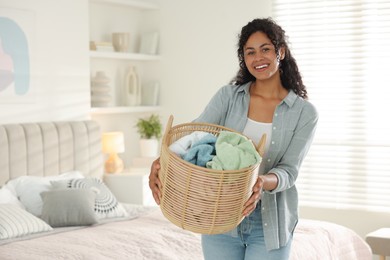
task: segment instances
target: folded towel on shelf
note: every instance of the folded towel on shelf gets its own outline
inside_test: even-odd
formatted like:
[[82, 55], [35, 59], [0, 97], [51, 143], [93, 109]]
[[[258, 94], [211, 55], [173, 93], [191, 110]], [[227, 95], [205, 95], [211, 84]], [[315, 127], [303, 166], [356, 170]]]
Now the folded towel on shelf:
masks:
[[217, 137], [212, 134], [207, 134], [197, 142], [193, 143], [188, 152], [184, 154], [183, 159], [189, 162], [199, 166], [206, 167], [206, 163], [212, 160], [212, 159], [215, 155], [215, 145], [217, 138]]
[[196, 131], [192, 133], [181, 138], [177, 140], [169, 146], [169, 149], [173, 152], [178, 155], [182, 158], [188, 151], [192, 146], [192, 145], [200, 140], [204, 137], [210, 133], [206, 132], [200, 131]]
[[242, 135], [232, 132], [225, 131], [221, 131], [217, 139], [215, 146], [216, 150], [216, 154], [210, 162], [206, 163], [206, 167], [211, 169], [224, 170], [236, 170], [251, 166], [255, 164], [261, 160], [260, 156], [251, 140]]

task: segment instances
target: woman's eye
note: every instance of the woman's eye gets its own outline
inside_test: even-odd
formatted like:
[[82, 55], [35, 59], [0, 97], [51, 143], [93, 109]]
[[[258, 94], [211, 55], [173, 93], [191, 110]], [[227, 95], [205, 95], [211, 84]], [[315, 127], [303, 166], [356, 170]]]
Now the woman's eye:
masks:
[[270, 51], [270, 48], [263, 48], [262, 51], [264, 53], [266, 53]]
[[255, 52], [253, 51], [249, 51], [251, 52], [247, 52], [247, 55], [254, 55]]

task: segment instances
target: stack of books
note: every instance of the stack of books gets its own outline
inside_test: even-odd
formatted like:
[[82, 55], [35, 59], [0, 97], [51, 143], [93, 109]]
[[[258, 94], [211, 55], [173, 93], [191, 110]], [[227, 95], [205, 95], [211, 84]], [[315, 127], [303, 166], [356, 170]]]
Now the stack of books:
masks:
[[111, 42], [95, 42], [91, 41], [90, 44], [90, 50], [106, 52], [114, 52], [114, 48]]

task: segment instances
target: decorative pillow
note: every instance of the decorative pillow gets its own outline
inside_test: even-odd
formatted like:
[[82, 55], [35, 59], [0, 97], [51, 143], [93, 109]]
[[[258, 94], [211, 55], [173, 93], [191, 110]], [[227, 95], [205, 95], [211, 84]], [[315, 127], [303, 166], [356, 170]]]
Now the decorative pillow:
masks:
[[41, 219], [48, 223], [51, 227], [76, 226], [85, 226], [94, 224], [98, 222], [94, 210], [96, 194], [92, 189], [64, 189], [62, 190], [54, 190], [41, 193], [43, 204]]
[[12, 204], [17, 206], [23, 209], [25, 209], [25, 208], [21, 202], [18, 199], [16, 195], [16, 192], [11, 190], [9, 187], [4, 187], [0, 188], [0, 204]]
[[6, 239], [20, 237], [26, 235], [47, 231], [51, 231], [52, 229], [48, 224], [26, 211], [15, 205], [11, 204], [0, 204], [0, 239]]
[[97, 195], [96, 195], [94, 211], [99, 219], [119, 217], [127, 217], [127, 213], [123, 207], [109, 189], [100, 179], [89, 177], [81, 179], [73, 179], [69, 180], [59, 181], [52, 182], [53, 189], [76, 188], [87, 189], [91, 189], [96, 191]]
[[50, 181], [71, 179], [78, 178], [82, 178], [84, 177], [81, 172], [77, 171], [71, 171], [60, 175], [43, 177], [35, 176], [21, 176], [15, 179], [8, 181], [5, 187], [16, 190], [16, 194], [21, 203], [25, 206], [26, 210], [34, 215], [39, 217], [41, 215], [42, 207], [43, 202], [41, 198], [40, 193], [44, 191], [50, 191], [51, 187]]

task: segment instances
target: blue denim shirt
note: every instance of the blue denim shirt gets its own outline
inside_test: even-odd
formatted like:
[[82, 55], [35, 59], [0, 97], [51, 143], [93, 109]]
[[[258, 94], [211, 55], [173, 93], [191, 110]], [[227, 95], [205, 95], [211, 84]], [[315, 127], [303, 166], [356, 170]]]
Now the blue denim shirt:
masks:
[[[265, 159], [265, 173], [273, 173], [277, 175], [278, 179], [278, 185], [273, 191], [263, 191], [261, 200], [263, 227], [267, 250], [277, 249], [286, 245], [298, 221], [298, 196], [295, 184], [301, 164], [310, 147], [315, 131], [318, 119], [318, 114], [315, 108], [312, 104], [298, 96], [291, 90], [284, 99], [276, 108], [273, 117], [271, 143]], [[240, 86], [229, 85], [222, 87], [212, 98], [201, 115], [194, 122], [204, 122], [226, 126], [240, 132], [244, 130], [247, 120], [250, 99], [249, 88], [251, 82]]]

